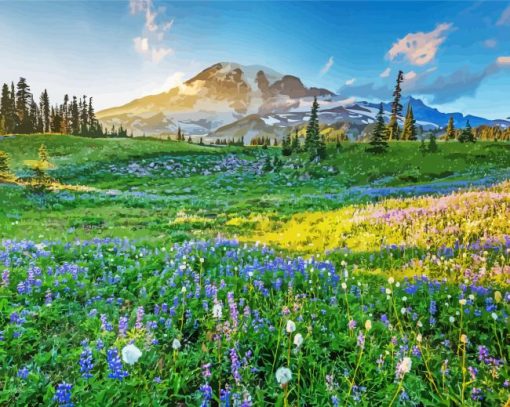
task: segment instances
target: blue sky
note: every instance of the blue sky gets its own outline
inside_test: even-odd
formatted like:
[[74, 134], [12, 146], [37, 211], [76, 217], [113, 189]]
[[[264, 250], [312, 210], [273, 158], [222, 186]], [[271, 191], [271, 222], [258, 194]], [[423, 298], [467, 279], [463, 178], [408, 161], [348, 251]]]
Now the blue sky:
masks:
[[266, 65], [277, 71], [298, 76], [309, 86], [320, 86], [357, 99], [389, 99], [398, 68], [406, 72], [405, 93], [420, 97], [443, 111], [459, 111], [495, 118], [510, 117], [510, 3], [496, 1], [474, 2], [392, 2], [310, 2], [214, 1], [161, 2], [154, 0], [127, 1], [32, 1], [5, 1], [1, 3], [0, 24], [0, 82], [11, 81], [25, 75], [36, 94], [47, 86], [51, 96], [60, 99], [64, 93], [94, 95], [98, 109], [120, 104], [137, 97], [166, 90], [216, 62], [222, 61]]

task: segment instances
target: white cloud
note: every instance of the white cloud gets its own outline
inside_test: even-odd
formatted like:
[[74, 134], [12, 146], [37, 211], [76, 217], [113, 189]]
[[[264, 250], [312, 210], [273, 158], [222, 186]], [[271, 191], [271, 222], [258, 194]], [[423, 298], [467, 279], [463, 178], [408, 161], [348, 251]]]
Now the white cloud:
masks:
[[345, 83], [345, 85], [349, 86], [354, 84], [356, 80], [356, 78], [352, 78], [348, 80]]
[[381, 72], [379, 76], [382, 78], [386, 78], [389, 77], [389, 76], [391, 72], [391, 68], [387, 67], [389, 68], [387, 68], [382, 72]]
[[390, 60], [394, 60], [397, 56], [402, 55], [413, 65], [421, 66], [433, 61], [437, 53], [439, 47], [446, 39], [446, 32], [450, 30], [453, 25], [450, 23], [441, 23], [432, 31], [427, 33], [421, 32], [407, 34], [404, 38], [398, 40], [391, 48], [386, 55]]
[[136, 37], [133, 39], [135, 51], [141, 54], [145, 54], [149, 51], [149, 47], [148, 38], [142, 37]]
[[404, 79], [408, 81], [411, 80], [415, 79], [417, 77], [417, 73], [414, 71], [410, 71], [404, 74]]
[[484, 46], [488, 48], [492, 48], [496, 47], [497, 43], [497, 41], [496, 40], [491, 38], [492, 39], [487, 39], [483, 42]]
[[321, 75], [325, 75], [332, 67], [334, 64], [334, 60], [333, 56], [331, 56], [323, 67], [321, 68], [320, 73]]
[[499, 19], [496, 23], [496, 25], [500, 26], [505, 25], [510, 25], [510, 6], [508, 6], [502, 13]]
[[161, 47], [159, 48], [151, 48], [151, 61], [155, 63], [158, 63], [167, 56], [173, 54], [173, 50], [170, 48]]
[[166, 32], [171, 29], [174, 20], [167, 20], [163, 18], [165, 9], [162, 7], [155, 9], [152, 0], [130, 0], [130, 8], [131, 14], [135, 15], [140, 13], [144, 13], [145, 22], [142, 36], [135, 37], [133, 40], [135, 51], [155, 63], [159, 63], [167, 56], [172, 54], [173, 50], [165, 45], [164, 42]]
[[496, 61], [498, 65], [506, 65], [510, 64], [510, 56], [499, 56]]

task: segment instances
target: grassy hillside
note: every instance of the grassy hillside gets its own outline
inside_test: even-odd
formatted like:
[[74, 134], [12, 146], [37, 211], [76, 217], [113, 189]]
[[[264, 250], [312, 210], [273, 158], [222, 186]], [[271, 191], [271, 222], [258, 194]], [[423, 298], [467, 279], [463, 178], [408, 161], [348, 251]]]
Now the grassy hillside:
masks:
[[[11, 154], [14, 168], [20, 175], [23, 160], [36, 158], [39, 145], [44, 142], [56, 167], [51, 174], [65, 184], [93, 187], [91, 192], [62, 191], [43, 195], [34, 195], [19, 187], [0, 185], [0, 211], [1, 237], [72, 239], [97, 236], [179, 240], [193, 237], [206, 238], [220, 234], [250, 236], [260, 219], [281, 222], [305, 211], [330, 211], [351, 204], [375, 200], [383, 196], [415, 195], [433, 193], [445, 193], [472, 185], [485, 185], [507, 178], [510, 165], [509, 145], [501, 143], [479, 143], [473, 144], [439, 143], [439, 153], [421, 155], [418, 143], [392, 143], [388, 154], [381, 156], [368, 155], [363, 144], [344, 143], [338, 154], [333, 145], [329, 146], [329, 158], [319, 165], [309, 163], [305, 153], [287, 158], [280, 156], [280, 149], [204, 147], [183, 143], [146, 139], [94, 139], [68, 136], [38, 135], [0, 138], [0, 149]], [[268, 155], [272, 164], [277, 156], [282, 162], [279, 168], [264, 169]]]
[[12, 164], [16, 170], [22, 166], [24, 160], [30, 160], [37, 159], [38, 148], [42, 144], [46, 145], [53, 161], [57, 167], [76, 165], [87, 163], [102, 163], [143, 157], [165, 153], [182, 154], [193, 152], [210, 153], [214, 151], [209, 148], [196, 145], [151, 139], [90, 138], [56, 134], [54, 135], [21, 135], [7, 136], [0, 138], [0, 150], [6, 151], [11, 156]]

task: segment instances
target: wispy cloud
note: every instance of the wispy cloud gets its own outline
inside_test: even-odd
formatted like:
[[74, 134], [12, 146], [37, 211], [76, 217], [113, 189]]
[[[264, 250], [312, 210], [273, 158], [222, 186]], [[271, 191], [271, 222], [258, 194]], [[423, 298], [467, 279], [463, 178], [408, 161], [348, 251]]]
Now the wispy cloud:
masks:
[[379, 76], [382, 78], [386, 78], [389, 77], [389, 76], [391, 72], [391, 68], [387, 67], [389, 68], [387, 68], [382, 72], [381, 72]]
[[483, 43], [485, 47], [490, 48], [495, 48], [497, 44], [497, 41], [495, 39], [491, 38], [490, 39], [486, 39]]
[[[452, 102], [464, 96], [474, 96], [476, 92], [485, 79], [505, 70], [510, 70], [510, 56], [501, 56], [480, 71], [473, 72], [466, 68], [462, 68], [445, 75], [436, 76], [432, 76], [435, 69], [428, 69], [419, 73], [412, 71], [405, 74], [405, 79], [402, 85], [403, 93], [408, 94], [432, 96], [431, 102], [440, 104]], [[339, 90], [339, 94], [345, 97], [350, 96], [354, 96], [362, 98], [389, 100], [392, 94], [392, 88], [386, 85], [379, 86], [372, 82], [350, 86], [345, 85]]]
[[152, 0], [130, 0], [129, 4], [130, 8], [131, 14], [135, 15], [144, 13], [145, 22], [144, 28], [141, 36], [134, 37], [133, 42], [135, 51], [155, 63], [159, 63], [167, 56], [172, 54], [173, 50], [163, 44], [165, 38], [165, 34], [170, 30], [173, 24], [173, 20], [164, 19], [164, 8], [160, 7], [156, 9]]
[[352, 78], [348, 80], [345, 83], [345, 85], [350, 86], [354, 84], [356, 80], [356, 78]]
[[510, 25], [510, 5], [504, 9], [500, 17], [496, 23], [496, 25], [501, 26], [506, 25]]
[[446, 33], [454, 26], [450, 23], [441, 23], [433, 31], [425, 33], [425, 32], [410, 33], [401, 39], [394, 43], [390, 50], [388, 51], [387, 56], [390, 60], [393, 60], [401, 54], [410, 64], [419, 66], [427, 64], [434, 60], [440, 45], [446, 40]]
[[320, 73], [321, 76], [325, 75], [332, 67], [334, 64], [334, 60], [333, 56], [331, 56], [323, 67], [321, 68]]

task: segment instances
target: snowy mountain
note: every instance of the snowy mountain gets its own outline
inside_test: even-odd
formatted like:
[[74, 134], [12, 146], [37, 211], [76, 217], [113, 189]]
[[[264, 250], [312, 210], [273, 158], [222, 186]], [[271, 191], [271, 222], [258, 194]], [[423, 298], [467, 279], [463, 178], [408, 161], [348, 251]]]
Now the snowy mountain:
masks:
[[[313, 98], [317, 96], [320, 106], [319, 118], [321, 123], [331, 125], [347, 124], [358, 131], [374, 121], [379, 107], [377, 103], [360, 101], [354, 103], [352, 98], [344, 99], [325, 89], [305, 86], [297, 76], [284, 75], [264, 66], [254, 65], [248, 66], [222, 61], [209, 67], [184, 83], [165, 92], [136, 99], [122, 106], [111, 108], [98, 112], [98, 119], [108, 127], [121, 125], [136, 136], [147, 135], [174, 135], [180, 126], [186, 136], [203, 137], [212, 143], [217, 139], [243, 137], [247, 144], [252, 137], [273, 135], [279, 139], [291, 129], [307, 122]], [[486, 124], [491, 125], [510, 126], [510, 120], [494, 120], [458, 113], [444, 113], [428, 106], [421, 100], [408, 97], [402, 100], [403, 105], [411, 104], [417, 124], [427, 130], [446, 126], [449, 117], [453, 116], [456, 126], [464, 126], [468, 118], [472, 126]], [[391, 107], [390, 103], [384, 103], [386, 117]]]

